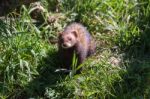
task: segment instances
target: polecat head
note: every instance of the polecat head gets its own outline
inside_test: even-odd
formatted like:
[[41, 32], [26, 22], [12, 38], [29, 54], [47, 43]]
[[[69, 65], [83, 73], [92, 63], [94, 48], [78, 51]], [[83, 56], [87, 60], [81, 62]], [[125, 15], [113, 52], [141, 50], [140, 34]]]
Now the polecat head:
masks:
[[59, 40], [60, 40], [61, 47], [66, 49], [69, 48], [73, 47], [77, 42], [77, 32], [75, 31], [71, 31], [68, 33], [63, 33], [65, 32], [59, 33], [59, 38], [60, 36]]

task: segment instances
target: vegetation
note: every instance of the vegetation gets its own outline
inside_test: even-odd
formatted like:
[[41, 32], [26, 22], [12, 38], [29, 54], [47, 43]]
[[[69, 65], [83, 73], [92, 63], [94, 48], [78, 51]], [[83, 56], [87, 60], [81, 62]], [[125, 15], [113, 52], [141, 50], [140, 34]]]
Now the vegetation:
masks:
[[[72, 98], [107, 99], [130, 99], [134, 98], [139, 99], [149, 99], [150, 97], [150, 59], [150, 21], [150, 0], [45, 0], [41, 0], [39, 5], [43, 6], [44, 10], [42, 10], [40, 19], [36, 20], [32, 20], [31, 12], [34, 8], [34, 6], [24, 6], [20, 7], [20, 11], [16, 10], [6, 15], [4, 19], [0, 19], [0, 98], [5, 99], [9, 98], [12, 99], [26, 99], [30, 98], [41, 99], [53, 99]], [[58, 58], [57, 49], [57, 44], [53, 41], [57, 40], [58, 33], [69, 23], [75, 21], [84, 24], [88, 29], [97, 42], [97, 49], [96, 53], [85, 61], [80, 67], [84, 67], [82, 73], [74, 75], [73, 71], [68, 75], [61, 73], [56, 73], [55, 70], [61, 66], [61, 62]]]

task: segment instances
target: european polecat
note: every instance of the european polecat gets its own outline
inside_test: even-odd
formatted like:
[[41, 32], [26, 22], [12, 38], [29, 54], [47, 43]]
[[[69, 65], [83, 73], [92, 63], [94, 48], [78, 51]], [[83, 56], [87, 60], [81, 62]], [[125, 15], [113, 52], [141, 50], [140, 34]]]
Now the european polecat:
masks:
[[79, 23], [74, 23], [76, 22], [72, 23], [65, 27], [64, 31], [60, 33], [59, 32], [58, 40], [58, 44], [59, 52], [61, 57], [61, 61], [62, 59], [64, 64], [63, 67], [67, 69], [71, 69], [71, 68], [74, 52], [77, 57], [77, 66], [78, 66], [89, 56], [95, 52], [95, 50], [96, 46], [94, 41], [93, 41], [91, 36], [90, 34], [84, 26]]

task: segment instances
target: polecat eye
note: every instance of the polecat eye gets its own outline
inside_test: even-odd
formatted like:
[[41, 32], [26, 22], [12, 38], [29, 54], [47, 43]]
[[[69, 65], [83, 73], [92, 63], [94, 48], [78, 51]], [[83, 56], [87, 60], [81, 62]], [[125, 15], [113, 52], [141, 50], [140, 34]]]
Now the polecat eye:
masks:
[[59, 40], [62, 42], [65, 40], [62, 38]]

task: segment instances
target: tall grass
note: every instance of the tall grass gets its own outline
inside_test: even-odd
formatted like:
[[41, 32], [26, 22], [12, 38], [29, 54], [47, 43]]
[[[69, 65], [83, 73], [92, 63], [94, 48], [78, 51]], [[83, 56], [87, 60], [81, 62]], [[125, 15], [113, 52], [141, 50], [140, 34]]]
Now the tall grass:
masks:
[[23, 90], [26, 85], [31, 81], [34, 79], [34, 75], [38, 75], [39, 74], [36, 69], [38, 67], [39, 63], [42, 59], [42, 58], [47, 56], [46, 53], [48, 53], [48, 49], [53, 48], [47, 44], [46, 41], [43, 41], [39, 38], [42, 38], [38, 35], [38, 31], [39, 31], [31, 22], [30, 18], [27, 14], [26, 10], [24, 7], [21, 17], [13, 21], [8, 21], [10, 20], [2, 21], [1, 19], [1, 26], [0, 31], [1, 29], [1, 33], [0, 50], [1, 48], [0, 57], [1, 63], [0, 67], [1, 67], [0, 73], [1, 77], [1, 88], [0, 93], [1, 91], [1, 96], [11, 97], [11, 95], [17, 95], [19, 96]]

